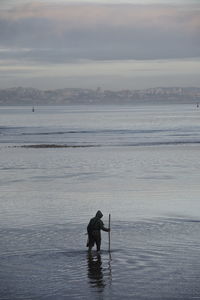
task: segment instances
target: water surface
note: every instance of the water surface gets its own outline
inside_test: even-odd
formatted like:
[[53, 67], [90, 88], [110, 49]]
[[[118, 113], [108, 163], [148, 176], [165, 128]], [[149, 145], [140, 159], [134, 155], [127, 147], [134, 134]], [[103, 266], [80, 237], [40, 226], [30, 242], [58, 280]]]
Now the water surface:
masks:
[[[199, 167], [200, 133], [199, 110], [189, 105], [171, 106], [104, 107], [37, 107], [34, 113], [27, 107], [5, 107], [0, 109], [0, 232], [0, 299], [153, 299], [200, 299], [200, 236]], [[108, 214], [111, 213], [111, 256], [108, 252], [108, 235], [102, 232], [102, 250], [99, 256], [94, 250], [90, 256], [86, 249], [86, 227], [89, 220], [98, 209], [102, 209], [104, 224], [108, 225]]]

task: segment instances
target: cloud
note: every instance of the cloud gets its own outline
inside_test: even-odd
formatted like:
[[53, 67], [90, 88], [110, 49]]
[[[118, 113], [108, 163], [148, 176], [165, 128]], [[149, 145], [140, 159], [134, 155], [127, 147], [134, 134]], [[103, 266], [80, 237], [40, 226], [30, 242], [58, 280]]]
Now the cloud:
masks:
[[[123, 5], [78, 4], [60, 5], [53, 4], [49, 5], [47, 4], [31, 3], [0, 11], [0, 46], [2, 50], [0, 53], [1, 58], [50, 63], [63, 63], [72, 61], [87, 60], [100, 60], [161, 59], [193, 57], [199, 57], [200, 41], [200, 11], [198, 5], [191, 6], [183, 5], [133, 5], [129, 4]], [[12, 51], [6, 51], [7, 48], [12, 49]]]

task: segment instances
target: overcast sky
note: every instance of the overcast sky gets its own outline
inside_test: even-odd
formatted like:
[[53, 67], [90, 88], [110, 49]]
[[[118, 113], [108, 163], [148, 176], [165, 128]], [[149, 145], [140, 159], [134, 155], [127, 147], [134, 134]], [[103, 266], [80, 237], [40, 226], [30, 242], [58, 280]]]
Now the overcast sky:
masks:
[[137, 89], [160, 86], [199, 86], [200, 80], [200, 1], [192, 0], [133, 0], [121, 1], [108, 0], [94, 1], [40, 0], [36, 1], [26, 0], [0, 0], [0, 88], [19, 86], [29, 86], [44, 89], [75, 87], [95, 88], [99, 86], [106, 89]]

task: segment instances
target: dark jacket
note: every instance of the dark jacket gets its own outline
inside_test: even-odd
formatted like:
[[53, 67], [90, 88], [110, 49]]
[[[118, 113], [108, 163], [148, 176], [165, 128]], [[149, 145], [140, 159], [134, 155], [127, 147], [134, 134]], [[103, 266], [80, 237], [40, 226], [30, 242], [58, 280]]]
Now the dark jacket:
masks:
[[103, 215], [101, 212], [102, 211], [99, 211], [97, 212], [95, 217], [91, 219], [87, 227], [87, 231], [89, 235], [94, 231], [101, 231], [99, 230], [107, 231], [108, 233], [109, 229], [105, 227], [104, 228], [104, 224], [101, 219]]

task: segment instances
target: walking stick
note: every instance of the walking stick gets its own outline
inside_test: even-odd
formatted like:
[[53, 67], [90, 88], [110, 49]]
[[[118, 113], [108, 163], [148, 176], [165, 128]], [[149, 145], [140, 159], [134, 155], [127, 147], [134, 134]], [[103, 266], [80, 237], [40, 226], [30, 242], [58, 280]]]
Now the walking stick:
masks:
[[108, 251], [110, 252], [110, 240], [111, 232], [110, 234], [111, 226], [111, 214], [109, 214], [109, 230], [108, 234], [109, 242], [109, 247]]

